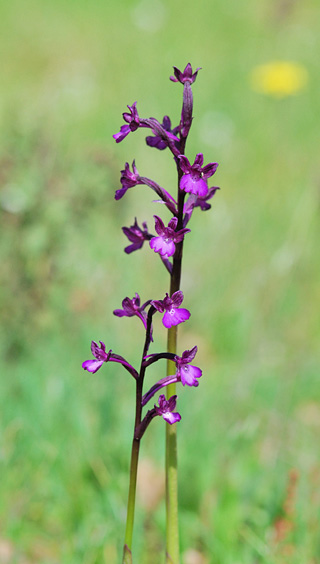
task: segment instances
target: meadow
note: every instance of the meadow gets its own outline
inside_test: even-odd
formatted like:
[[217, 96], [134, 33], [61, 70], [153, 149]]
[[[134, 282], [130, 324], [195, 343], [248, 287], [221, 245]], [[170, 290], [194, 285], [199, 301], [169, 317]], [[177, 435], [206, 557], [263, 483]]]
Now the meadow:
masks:
[[[147, 247], [127, 257], [121, 226], [132, 225], [135, 216], [151, 225], [156, 208], [146, 187], [131, 189], [119, 203], [113, 200], [125, 162], [135, 158], [139, 172], [170, 190], [177, 184], [170, 154], [147, 148], [142, 130], [116, 145], [112, 137], [122, 123], [122, 112], [137, 99], [140, 116], [160, 119], [167, 113], [175, 125], [180, 117], [182, 89], [168, 80], [174, 66], [202, 67], [194, 87], [194, 119], [186, 153], [192, 163], [196, 153], [204, 152], [205, 162], [218, 161], [219, 167], [213, 181], [221, 188], [212, 201], [212, 210], [192, 216], [192, 233], [185, 243], [182, 288], [193, 318], [180, 329], [179, 346], [183, 350], [198, 344], [197, 365], [204, 369], [199, 389], [179, 389], [179, 410], [183, 418], [178, 428], [181, 550], [183, 564], [318, 564], [320, 560], [320, 426], [319, 345], [320, 261], [319, 64], [318, 2], [205, 0], [195, 9], [192, 0], [97, 1], [93, 3], [56, 0], [3, 0], [0, 5], [0, 310], [0, 564], [118, 564], [124, 535], [133, 415], [133, 384], [125, 372], [112, 363], [93, 375], [83, 371], [80, 363], [91, 357], [90, 342], [100, 340], [135, 364], [140, 360], [143, 332], [134, 319], [118, 319], [111, 314], [124, 298], [138, 292], [143, 300], [164, 295], [169, 281], [159, 260]], [[160, 564], [164, 561], [165, 514], [163, 496], [164, 423], [158, 418], [143, 439], [134, 544], [135, 563]], [[266, 84], [253, 81], [257, 66], [276, 61], [297, 63], [304, 80], [287, 91], [278, 84], [276, 75]], [[159, 324], [157, 350], [166, 342]]]

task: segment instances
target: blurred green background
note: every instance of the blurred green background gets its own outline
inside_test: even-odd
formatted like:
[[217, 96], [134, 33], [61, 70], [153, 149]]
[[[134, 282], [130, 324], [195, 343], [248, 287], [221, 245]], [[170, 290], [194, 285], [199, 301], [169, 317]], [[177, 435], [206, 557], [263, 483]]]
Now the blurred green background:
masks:
[[[124, 533], [133, 414], [133, 383], [119, 367], [110, 364], [93, 376], [81, 370], [81, 361], [90, 358], [90, 339], [100, 340], [133, 363], [138, 363], [143, 339], [142, 325], [135, 319], [117, 319], [111, 312], [138, 290], [143, 300], [164, 296], [169, 280], [157, 256], [147, 248], [125, 257], [122, 225], [131, 225], [135, 216], [152, 226], [153, 196], [144, 186], [131, 191], [118, 204], [113, 199], [124, 163], [135, 159], [139, 171], [173, 192], [177, 183], [170, 153], [147, 149], [143, 130], [116, 145], [111, 137], [122, 125], [121, 112], [136, 99], [141, 117], [169, 115], [176, 126], [180, 116], [182, 86], [168, 81], [173, 65], [183, 69], [187, 62], [202, 68], [194, 85], [194, 120], [186, 152], [192, 163], [196, 152], [204, 152], [205, 161], [221, 163], [213, 181], [222, 188], [214, 198], [212, 211], [195, 213], [185, 247], [182, 287], [192, 318], [180, 331], [179, 350], [198, 345], [197, 364], [204, 369], [199, 389], [179, 389], [179, 458], [181, 550], [184, 564], [313, 564], [320, 561], [319, 510], [320, 501], [319, 276], [320, 194], [319, 135], [319, 5], [317, 0], [203, 1], [196, 6], [191, 0], [110, 1], [2, 0], [0, 7], [0, 214], [1, 396], [0, 417], [0, 563], [5, 564], [111, 564], [119, 562]], [[159, 419], [153, 423], [144, 439], [134, 543], [135, 563], [163, 563], [165, 525], [163, 491], [164, 422]], [[306, 86], [289, 96], [254, 91], [250, 76], [257, 65], [279, 60], [297, 62], [305, 68]], [[157, 324], [155, 352], [165, 345], [164, 331]], [[149, 382], [163, 376], [163, 364], [150, 372]]]

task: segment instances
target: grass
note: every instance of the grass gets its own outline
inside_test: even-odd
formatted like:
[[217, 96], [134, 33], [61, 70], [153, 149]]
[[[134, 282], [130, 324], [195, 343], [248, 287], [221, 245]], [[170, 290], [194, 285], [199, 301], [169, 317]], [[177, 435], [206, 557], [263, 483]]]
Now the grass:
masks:
[[[179, 392], [179, 406], [183, 418], [179, 428], [180, 517], [183, 563], [195, 562], [191, 549], [208, 564], [314, 564], [320, 561], [319, 514], [319, 436], [320, 418], [319, 364], [319, 197], [318, 130], [319, 100], [317, 2], [273, 3], [202, 2], [196, 12], [191, 2], [137, 4], [97, 1], [93, 7], [81, 2], [33, 2], [3, 1], [0, 8], [2, 80], [0, 110], [1, 292], [0, 526], [0, 561], [21, 564], [94, 564], [119, 562], [124, 531], [133, 412], [131, 381], [113, 365], [91, 377], [81, 371], [81, 362], [89, 356], [90, 339], [101, 339], [134, 363], [139, 359], [142, 338], [133, 319], [114, 319], [111, 311], [137, 290], [144, 299], [162, 295], [168, 283], [160, 262], [146, 248], [135, 256], [124, 257], [121, 225], [130, 225], [135, 215], [151, 224], [154, 207], [145, 188], [138, 189], [116, 204], [113, 197], [124, 162], [136, 159], [139, 171], [169, 189], [177, 182], [168, 155], [147, 149], [141, 132], [115, 147], [111, 135], [119, 129], [123, 108], [137, 99], [141, 115], [161, 118], [167, 112], [175, 122], [180, 113], [181, 89], [167, 80], [173, 64], [182, 67], [188, 62], [203, 67], [194, 86], [195, 116], [187, 156], [203, 151], [206, 160], [221, 163], [215, 178], [220, 187], [211, 212], [195, 215], [185, 250], [183, 288], [193, 319], [180, 330], [181, 350], [197, 343], [204, 376], [198, 389]], [[164, 428], [156, 420], [143, 441], [141, 478], [145, 486], [139, 497], [135, 535], [135, 561], [144, 564], [163, 562], [164, 518], [162, 479]], [[250, 72], [256, 65], [277, 59], [294, 60], [305, 66], [309, 76], [308, 87], [298, 95], [278, 100], [250, 90]], [[158, 496], [142, 496], [150, 479], [158, 485]], [[161, 332], [159, 350], [166, 339]]]

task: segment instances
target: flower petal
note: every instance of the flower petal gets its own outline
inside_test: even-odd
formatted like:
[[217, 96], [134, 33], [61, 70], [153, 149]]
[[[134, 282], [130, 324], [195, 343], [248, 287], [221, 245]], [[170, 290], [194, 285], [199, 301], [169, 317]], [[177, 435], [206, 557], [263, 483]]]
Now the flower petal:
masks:
[[119, 132], [113, 135], [113, 137], [116, 141], [118, 143], [122, 141], [130, 132], [131, 130], [129, 126], [127, 125], [122, 125]]
[[158, 311], [161, 313], [163, 313], [165, 309], [162, 300], [152, 300], [151, 303], [156, 309]]
[[206, 179], [212, 176], [216, 171], [218, 167], [218, 163], [209, 163], [209, 164], [204, 166], [202, 169], [203, 178]]
[[182, 365], [180, 368], [180, 373], [181, 381], [182, 385], [186, 385], [198, 387], [199, 383], [197, 379], [198, 377], [199, 379], [202, 375], [201, 369], [195, 366], [189, 365]]
[[181, 359], [182, 363], [190, 363], [195, 357], [197, 353], [197, 346], [194, 346], [193, 348], [189, 350], [185, 350], [182, 354], [182, 355]]
[[166, 241], [164, 238], [160, 237], [155, 237], [150, 240], [150, 246], [155, 252], [159, 252], [160, 255], [165, 258], [169, 258], [171, 256], [175, 253], [175, 245], [173, 241], [172, 240]]
[[115, 200], [117, 201], [121, 199], [124, 195], [125, 195], [126, 191], [130, 188], [126, 187], [124, 188], [123, 188], [116, 190], [115, 195]]
[[180, 421], [181, 419], [181, 415], [177, 412], [175, 413], [169, 412], [162, 414], [163, 419], [172, 425], [173, 424]]
[[193, 165], [193, 167], [199, 168], [197, 167], [202, 167], [203, 162], [204, 158], [202, 153], [198, 153], [200, 154], [197, 154]]
[[195, 194], [201, 197], [205, 197], [208, 192], [208, 187], [206, 181], [201, 178], [199, 179], [195, 178], [190, 174], [186, 174], [181, 177], [180, 183], [180, 188], [186, 192]]
[[168, 227], [169, 228], [175, 231], [176, 227], [177, 227], [178, 219], [177, 217], [173, 217], [169, 222]]
[[161, 218], [159, 216], [155, 215], [154, 214], [155, 224], [155, 229], [158, 235], [161, 236], [164, 234], [165, 227], [163, 222]]
[[173, 308], [170, 310], [165, 312], [165, 313], [162, 320], [163, 324], [166, 328], [169, 328], [177, 325], [188, 320], [189, 319], [191, 314], [190, 313], [187, 309], [181, 308]]
[[172, 294], [171, 299], [174, 306], [175, 307], [179, 307], [183, 301], [184, 297], [183, 293], [180, 289]]
[[185, 155], [179, 155], [179, 157], [180, 167], [184, 174], [187, 174], [191, 172], [191, 166], [189, 161]]
[[104, 362], [103, 360], [99, 360], [91, 359], [93, 360], [88, 360], [83, 362], [82, 364], [82, 368], [92, 373], [94, 373], [98, 371], [100, 369]]

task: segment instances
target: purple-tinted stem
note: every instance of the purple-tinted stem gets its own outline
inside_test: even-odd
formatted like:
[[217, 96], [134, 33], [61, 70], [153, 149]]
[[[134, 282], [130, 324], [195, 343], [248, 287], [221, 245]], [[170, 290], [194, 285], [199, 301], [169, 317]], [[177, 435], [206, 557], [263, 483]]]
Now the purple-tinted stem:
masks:
[[167, 376], [158, 381], [155, 385], [153, 385], [147, 393], [143, 396], [142, 401], [142, 406], [145, 406], [152, 397], [162, 388], [178, 381], [178, 376], [177, 378], [176, 374], [171, 376]]
[[174, 360], [174, 359], [176, 355], [172, 353], [168, 352], [164, 352], [166, 353], [158, 353], [150, 355], [146, 357], [145, 358], [144, 363], [145, 367], [147, 367], [161, 359], [167, 359]]
[[140, 441], [142, 437], [148, 426], [152, 420], [157, 414], [155, 408], [153, 408], [147, 412], [144, 418], [135, 430], [135, 439]]
[[135, 503], [136, 488], [137, 472], [141, 437], [143, 433], [136, 432], [140, 429], [141, 424], [142, 404], [142, 398], [143, 382], [146, 368], [144, 365], [144, 359], [147, 354], [152, 338], [152, 317], [156, 310], [154, 306], [150, 306], [147, 318], [147, 324], [145, 342], [141, 362], [140, 370], [138, 378], [136, 380], [136, 407], [134, 433], [132, 444], [130, 471], [130, 480], [128, 500], [127, 511], [127, 517], [124, 549], [123, 562], [127, 562], [127, 558], [130, 558], [132, 543]]
[[167, 270], [171, 277], [172, 274], [173, 266], [171, 262], [166, 258], [162, 257], [159, 253], [159, 256]]
[[139, 376], [136, 370], [122, 357], [118, 355], [114, 354], [113, 354], [111, 358], [110, 357], [109, 362], [116, 362], [122, 364], [122, 365], [136, 380], [140, 377]]

